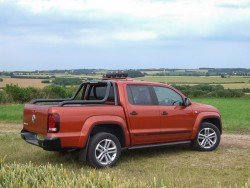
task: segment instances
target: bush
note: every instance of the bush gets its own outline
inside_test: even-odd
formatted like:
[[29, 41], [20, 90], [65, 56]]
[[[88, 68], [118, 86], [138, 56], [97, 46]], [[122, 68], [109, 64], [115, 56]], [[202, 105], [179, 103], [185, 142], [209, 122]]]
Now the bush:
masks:
[[41, 83], [49, 84], [50, 82], [50, 80], [45, 80], [41, 81]]
[[45, 98], [67, 98], [72, 96], [72, 91], [67, 89], [65, 86], [54, 85], [50, 85], [45, 87], [44, 87], [43, 91], [45, 94]]
[[175, 85], [173, 86], [182, 92], [182, 93], [191, 98], [196, 97], [218, 97], [223, 98], [238, 97], [242, 97], [245, 95], [244, 92], [246, 90], [237, 90], [227, 89], [226, 91], [222, 85], [214, 85], [204, 84], [200, 84], [198, 85], [191, 86], [187, 85], [179, 86]]
[[140, 72], [142, 71], [136, 70], [131, 70], [133, 69], [126, 71], [127, 72], [129, 77], [133, 78], [138, 77], [143, 77], [147, 74]]
[[23, 103], [28, 102], [34, 99], [43, 98], [68, 98], [73, 96], [77, 89], [77, 87], [68, 87], [68, 88], [64, 86], [54, 85], [47, 86], [42, 89], [40, 89], [32, 87], [23, 88], [16, 85], [11, 84], [9, 85], [7, 84], [5, 88], [2, 90], [0, 90], [0, 103], [4, 104], [5, 103], [13, 103], [11, 102], [19, 103]]
[[250, 88], [246, 88], [242, 89], [243, 92], [246, 93], [250, 93]]
[[4, 79], [0, 78], [0, 82], [3, 82], [3, 80]]
[[10, 103], [13, 102], [13, 99], [7, 94], [5, 90], [0, 90], [0, 104]]
[[65, 85], [63, 86], [70, 85], [78, 85], [82, 83], [82, 80], [79, 78], [55, 78], [52, 82], [53, 84], [60, 85]]
[[14, 100], [12, 101], [19, 102], [26, 102], [22, 99], [25, 97], [24, 91], [25, 90], [21, 88], [17, 85], [10, 84], [10, 86], [8, 83], [4, 89], [8, 96], [12, 98]]
[[216, 97], [224, 97], [228, 98], [237, 97], [241, 97], [245, 94], [244, 93], [236, 90], [227, 89], [229, 90], [220, 90], [216, 92]]
[[17, 85], [11, 84], [7, 84], [4, 90], [7, 95], [7, 101], [3, 99], [2, 100], [1, 102], [3, 103], [10, 102], [15, 102], [22, 103], [27, 102], [33, 99], [41, 97], [45, 97], [44, 96], [42, 93], [41, 89], [33, 88], [35, 87], [22, 88]]

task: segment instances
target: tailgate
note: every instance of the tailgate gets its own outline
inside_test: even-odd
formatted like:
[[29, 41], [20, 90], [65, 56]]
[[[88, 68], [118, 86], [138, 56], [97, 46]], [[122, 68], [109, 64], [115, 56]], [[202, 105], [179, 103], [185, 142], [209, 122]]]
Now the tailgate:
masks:
[[28, 131], [45, 135], [47, 134], [47, 124], [48, 114], [48, 110], [50, 106], [42, 105], [25, 104], [24, 108], [23, 127], [24, 130], [28, 130]]

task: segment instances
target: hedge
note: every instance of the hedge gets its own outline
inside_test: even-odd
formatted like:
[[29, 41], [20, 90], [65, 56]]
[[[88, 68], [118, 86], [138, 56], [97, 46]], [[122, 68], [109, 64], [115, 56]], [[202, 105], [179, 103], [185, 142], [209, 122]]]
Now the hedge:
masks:
[[[2, 89], [4, 90], [0, 90], [0, 104], [9, 103], [23, 103], [28, 102], [34, 99], [41, 98], [67, 98], [72, 96], [76, 91], [78, 86], [73, 86], [67, 87], [59, 85], [54, 85], [54, 84], [47, 86], [42, 89], [31, 87], [23, 88], [16, 85], [10, 84], [12, 85], [6, 85], [6, 87]], [[203, 85], [188, 86], [190, 85], [178, 86], [173, 86], [175, 87], [188, 97], [192, 98], [197, 97], [215, 97], [222, 98], [243, 97], [250, 97], [249, 95], [245, 95], [245, 93], [249, 92], [249, 89], [236, 90], [230, 89], [226, 89], [221, 85], [215, 85], [201, 84]]]

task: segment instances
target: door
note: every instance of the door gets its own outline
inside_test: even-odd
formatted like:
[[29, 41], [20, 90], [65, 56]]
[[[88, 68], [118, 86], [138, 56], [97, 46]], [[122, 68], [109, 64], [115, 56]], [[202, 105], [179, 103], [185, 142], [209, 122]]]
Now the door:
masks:
[[159, 139], [154, 133], [158, 131], [158, 130], [161, 126], [161, 122], [159, 116], [159, 111], [158, 107], [155, 103], [152, 98], [152, 91], [149, 86], [143, 85], [127, 85], [126, 87], [125, 85], [127, 92], [127, 114], [129, 122], [129, 126], [131, 137], [131, 141], [133, 145], [140, 145], [150, 143], [154, 143], [159, 141]]
[[172, 89], [167, 87], [157, 86], [153, 86], [153, 87], [159, 108], [160, 112], [161, 128], [162, 133], [165, 137], [165, 141], [177, 141], [190, 139], [192, 131], [195, 118], [192, 110], [191, 107], [187, 107], [183, 105], [183, 100], [182, 96]]

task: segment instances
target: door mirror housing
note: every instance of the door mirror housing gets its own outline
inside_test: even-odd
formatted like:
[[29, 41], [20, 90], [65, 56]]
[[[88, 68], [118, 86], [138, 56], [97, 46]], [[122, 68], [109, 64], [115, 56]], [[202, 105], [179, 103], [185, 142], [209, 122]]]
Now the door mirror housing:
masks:
[[189, 98], [185, 98], [184, 101], [184, 106], [186, 106], [186, 107], [191, 105], [191, 100]]

